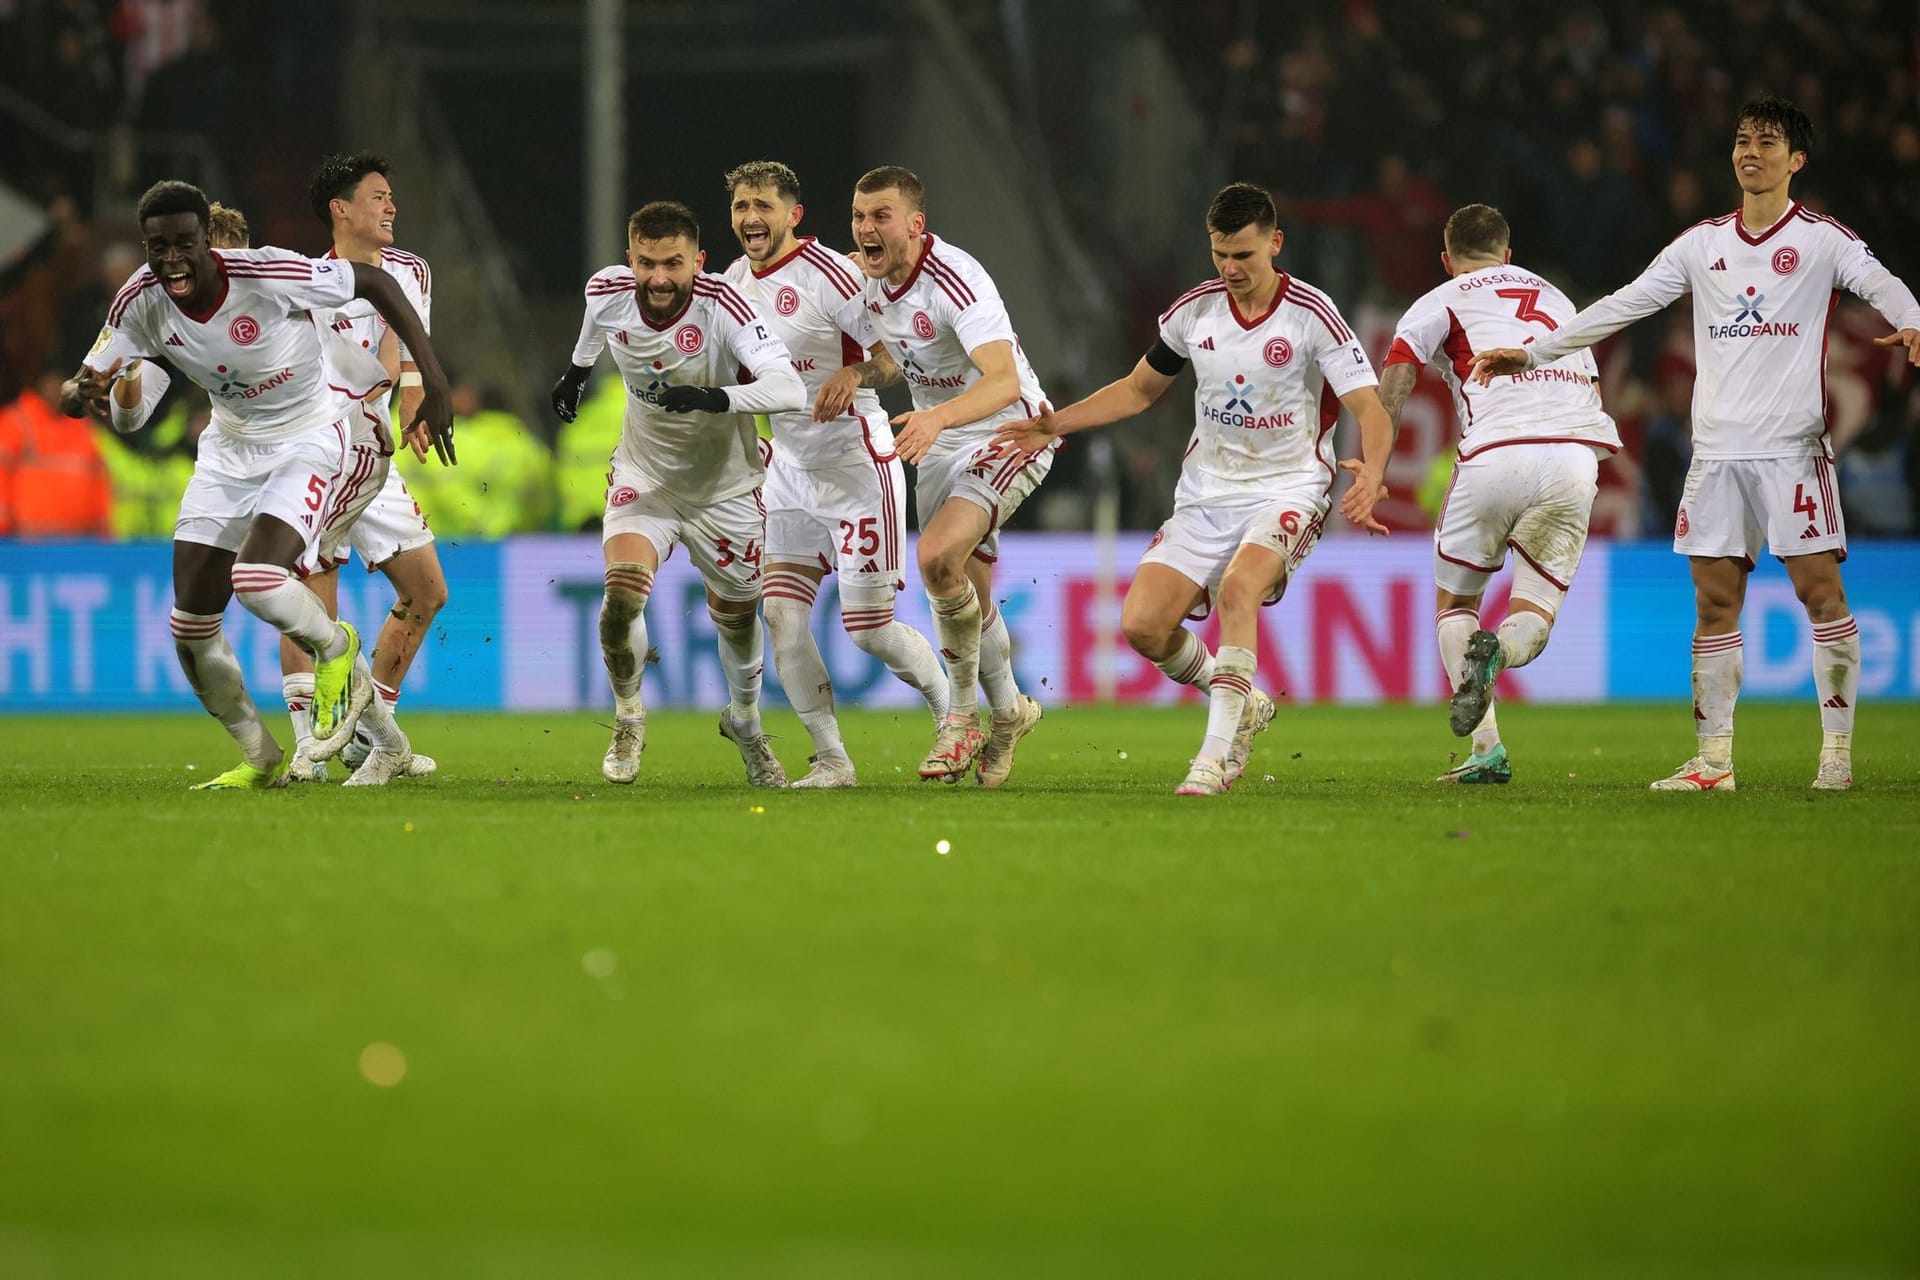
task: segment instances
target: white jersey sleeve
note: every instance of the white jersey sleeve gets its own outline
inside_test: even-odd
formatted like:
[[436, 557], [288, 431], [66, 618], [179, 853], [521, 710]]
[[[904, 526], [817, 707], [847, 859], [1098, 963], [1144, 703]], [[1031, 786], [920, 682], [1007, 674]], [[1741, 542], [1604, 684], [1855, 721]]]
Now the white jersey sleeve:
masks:
[[1311, 329], [1318, 339], [1313, 354], [1328, 386], [1338, 398], [1360, 389], [1378, 386], [1378, 378], [1362, 346], [1351, 329], [1329, 302], [1329, 311], [1321, 324]]
[[602, 316], [611, 301], [634, 292], [635, 284], [630, 268], [610, 267], [595, 274], [589, 281], [584, 290], [585, 306], [582, 324], [571, 358], [571, 364], [580, 367], [592, 367], [606, 348], [608, 337]]
[[1661, 310], [1690, 290], [1689, 260], [1694, 252], [1694, 232], [1688, 231], [1666, 247], [1634, 281], [1577, 313], [1570, 321], [1548, 337], [1525, 346], [1532, 367], [1556, 361], [1575, 351], [1593, 346], [1633, 322]]
[[1851, 239], [1844, 244], [1836, 259], [1836, 276], [1840, 285], [1869, 303], [1896, 329], [1920, 328], [1920, 303], [1907, 285], [1880, 263], [1863, 240]]
[[1157, 325], [1157, 333], [1160, 340], [1168, 349], [1183, 360], [1189, 360], [1191, 356], [1188, 338], [1188, 325], [1194, 314], [1193, 309], [1183, 309], [1177, 303], [1160, 315]]
[[86, 367], [97, 372], [105, 371], [117, 360], [125, 365], [143, 357], [152, 360], [157, 354], [158, 342], [147, 333], [141, 322], [145, 314], [144, 308], [130, 305], [149, 289], [157, 287], [157, 278], [148, 267], [142, 266], [133, 273], [110, 305], [105, 323], [83, 362]]
[[743, 413], [779, 413], [799, 411], [806, 403], [806, 387], [792, 365], [792, 359], [784, 342], [751, 309], [738, 292], [729, 286], [729, 293], [747, 307], [743, 317], [726, 305], [715, 308], [715, 315], [727, 319], [716, 323], [728, 326], [720, 335], [740, 368], [752, 374], [752, 381], [724, 386], [732, 411]]

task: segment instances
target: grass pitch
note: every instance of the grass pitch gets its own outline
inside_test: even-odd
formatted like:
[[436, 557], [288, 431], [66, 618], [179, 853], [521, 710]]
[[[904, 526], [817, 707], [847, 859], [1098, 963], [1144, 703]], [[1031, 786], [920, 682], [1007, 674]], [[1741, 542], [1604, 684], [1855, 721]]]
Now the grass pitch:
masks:
[[[1506, 789], [1433, 787], [1452, 747], [1441, 709], [1284, 709], [1241, 786], [1218, 803], [1171, 796], [1201, 729], [1200, 711], [1051, 710], [1000, 794], [913, 780], [927, 737], [920, 717], [848, 716], [862, 788], [842, 793], [755, 793], [707, 715], [655, 714], [640, 785], [614, 789], [597, 776], [606, 733], [585, 716], [406, 717], [443, 775], [374, 792], [192, 795], [181, 788], [233, 762], [224, 736], [202, 716], [0, 721], [0, 1276], [1034, 1276], [1091, 1275], [1912, 1277], [1920, 1259], [1920, 708], [1867, 707], [1853, 794], [1809, 794], [1818, 731], [1810, 707], [1742, 707], [1737, 795], [1653, 796], [1644, 789], [1689, 747], [1684, 708], [1501, 709], [1519, 779]], [[804, 737], [777, 711], [788, 768], [804, 766]]]

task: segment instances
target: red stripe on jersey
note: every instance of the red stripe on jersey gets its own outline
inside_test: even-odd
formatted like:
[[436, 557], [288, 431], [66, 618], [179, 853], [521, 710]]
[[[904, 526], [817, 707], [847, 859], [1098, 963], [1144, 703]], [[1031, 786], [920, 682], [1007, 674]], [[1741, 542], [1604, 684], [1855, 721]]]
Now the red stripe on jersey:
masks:
[[1778, 221], [1762, 233], [1755, 235], [1748, 231], [1743, 221], [1736, 220], [1734, 224], [1735, 230], [1743, 241], [1749, 245], [1756, 246], [1764, 243], [1796, 220], [1796, 216], [1802, 206], [1796, 201]]
[[137, 297], [148, 288], [158, 284], [158, 278], [149, 274], [146, 278], [122, 290], [110, 307], [107, 318], [107, 324], [112, 327], [118, 327], [124, 318], [126, 311]]
[[1473, 352], [1471, 343], [1455, 313], [1448, 307], [1447, 312], [1449, 324], [1448, 330], [1442, 344], [1442, 350], [1448, 358], [1452, 369], [1463, 388], [1469, 384], [1469, 378], [1473, 365]]
[[1398, 364], [1411, 364], [1417, 369], [1426, 363], [1402, 338], [1396, 336], [1383, 367], [1391, 367]]
[[1337, 309], [1326, 296], [1296, 280], [1290, 280], [1290, 287], [1285, 289], [1285, 300], [1307, 308], [1319, 317], [1336, 340], [1343, 343], [1353, 341], [1353, 335], [1341, 319]]
[[1619, 453], [1620, 446], [1594, 439], [1567, 437], [1525, 437], [1492, 441], [1469, 450], [1464, 447], [1464, 442], [1457, 456], [1457, 461], [1467, 461], [1493, 449], [1522, 445], [1578, 444], [1602, 450], [1610, 454]]
[[719, 302], [737, 324], [747, 324], [754, 318], [751, 308], [731, 286], [714, 283], [703, 278], [696, 277], [693, 291], [695, 295]]
[[429, 292], [430, 268], [424, 259], [412, 254], [388, 247], [382, 250], [383, 260], [406, 268], [414, 274], [423, 292]]
[[937, 271], [931, 269], [927, 274], [934, 283], [954, 304], [957, 310], [964, 310], [969, 304], [971, 300], [948, 279]]
[[1795, 211], [1797, 217], [1813, 223], [1825, 223], [1833, 226], [1851, 239], [1858, 241], [1862, 238], [1848, 226], [1830, 215], [1817, 213], [1802, 206], [1798, 206]]
[[1224, 282], [1217, 279], [1208, 283], [1191, 289], [1176, 299], [1159, 317], [1160, 323], [1164, 324], [1179, 310], [1190, 303], [1205, 297], [1225, 292], [1226, 287]]
[[837, 259], [830, 252], [818, 247], [811, 239], [801, 250], [801, 256], [830, 281], [845, 299], [850, 299], [861, 291], [861, 287], [854, 279], [845, 262]]
[[960, 305], [963, 309], [977, 300], [976, 296], [960, 274], [952, 267], [936, 257], [929, 251], [927, 255], [929, 271], [952, 292], [957, 293], [961, 299]]

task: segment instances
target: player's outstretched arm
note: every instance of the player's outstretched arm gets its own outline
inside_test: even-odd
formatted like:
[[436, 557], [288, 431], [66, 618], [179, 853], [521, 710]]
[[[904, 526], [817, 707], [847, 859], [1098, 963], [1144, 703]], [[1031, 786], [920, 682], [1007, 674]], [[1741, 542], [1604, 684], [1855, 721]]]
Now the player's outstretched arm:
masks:
[[1341, 502], [1341, 514], [1353, 524], [1373, 534], [1386, 535], [1389, 531], [1373, 517], [1373, 508], [1387, 493], [1384, 478], [1396, 431], [1376, 389], [1369, 386], [1358, 388], [1341, 397], [1342, 404], [1354, 415], [1360, 426], [1362, 458], [1343, 460], [1340, 465], [1354, 476], [1353, 482]]
[[1004, 340], [989, 341], [970, 351], [968, 355], [982, 376], [971, 386], [952, 399], [932, 409], [911, 411], [892, 418], [893, 426], [903, 428], [896, 436], [896, 447], [901, 457], [910, 463], [917, 463], [927, 454], [942, 430], [974, 423], [1000, 412], [1020, 398], [1019, 376], [1012, 343]]
[[58, 398], [58, 407], [63, 414], [71, 418], [92, 417], [102, 420], [109, 419], [112, 403], [110, 393], [114, 378], [121, 366], [121, 361], [117, 359], [105, 371], [99, 371], [84, 365], [70, 378], [62, 384]]
[[1393, 430], [1397, 434], [1405, 404], [1416, 384], [1419, 370], [1415, 364], [1404, 362], [1388, 364], [1381, 376], [1379, 398], [1386, 412]]
[[1026, 454], [1037, 454], [1060, 436], [1103, 426], [1137, 415], [1158, 402], [1176, 379], [1155, 369], [1143, 358], [1126, 377], [1116, 380], [1087, 397], [1056, 412], [1044, 403], [1038, 416], [1002, 425], [990, 442], [997, 448], [1011, 448]]
[[1523, 348], [1492, 348], [1474, 355], [1469, 375], [1475, 382], [1484, 387], [1489, 385], [1494, 377], [1521, 373], [1532, 367], [1529, 352]]
[[1910, 363], [1920, 368], [1920, 329], [1912, 328], [1903, 328], [1874, 341], [1876, 345], [1887, 346], [1901, 345], [1906, 349]]
[[575, 420], [584, 396], [586, 386], [593, 370], [593, 365], [570, 364], [569, 368], [556, 382], [550, 392], [550, 403], [556, 415], [562, 422], [570, 423]]
[[839, 369], [822, 387], [812, 411], [812, 421], [827, 422], [848, 412], [858, 390], [881, 388], [900, 381], [902, 376], [899, 366], [882, 343], [870, 347], [868, 360]]
[[422, 398], [418, 412], [402, 429], [409, 432], [423, 425], [443, 465], [453, 465], [456, 461], [454, 446], [450, 388], [424, 324], [398, 284], [384, 269], [354, 264], [355, 296], [370, 301], [385, 319], [411, 355], [423, 378]]

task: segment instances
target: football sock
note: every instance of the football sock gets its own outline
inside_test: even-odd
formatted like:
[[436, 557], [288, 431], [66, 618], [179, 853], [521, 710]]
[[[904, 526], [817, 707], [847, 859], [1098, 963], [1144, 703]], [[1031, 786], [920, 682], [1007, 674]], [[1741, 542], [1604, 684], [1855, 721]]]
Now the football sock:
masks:
[[1813, 664], [1823, 732], [1823, 757], [1849, 755], [1857, 698], [1861, 650], [1858, 629], [1854, 619], [1849, 615], [1831, 622], [1815, 624], [1813, 628], [1814, 643]]
[[240, 665], [222, 629], [222, 615], [196, 615], [174, 609], [169, 618], [177, 655], [188, 682], [205, 709], [216, 718], [239, 745], [247, 762], [259, 768], [271, 768], [282, 755], [248, 694]]
[[977, 719], [978, 682], [982, 641], [982, 611], [971, 581], [963, 581], [961, 591], [949, 596], [929, 596], [936, 633], [947, 668], [949, 687], [949, 714], [951, 718]]
[[619, 718], [630, 719], [645, 715], [641, 692], [644, 658], [648, 648], [644, 609], [653, 584], [653, 571], [638, 562], [617, 562], [606, 566], [600, 628], [602, 651]]
[[[1436, 631], [1443, 667], [1450, 690], [1457, 689], [1466, 663], [1466, 651], [1471, 637], [1480, 627], [1479, 618], [1472, 610], [1452, 609], [1436, 614]], [[1485, 755], [1500, 743], [1496, 712], [1490, 699], [1487, 712], [1471, 734], [1471, 751], [1477, 755]]]
[[292, 726], [297, 748], [313, 740], [311, 709], [315, 684], [313, 672], [284, 674], [282, 683], [284, 699]]
[[1496, 633], [1501, 645], [1504, 669], [1523, 667], [1532, 661], [1544, 650], [1551, 631], [1552, 621], [1537, 613], [1521, 610], [1510, 612], [1500, 625]]
[[1744, 662], [1742, 634], [1737, 630], [1730, 633], [1708, 636], [1696, 634], [1693, 641], [1692, 676], [1695, 715], [1700, 757], [1708, 764], [1718, 768], [1731, 768], [1735, 707], [1743, 674]]
[[398, 691], [374, 681], [374, 695], [362, 716], [362, 722], [367, 726], [368, 736], [375, 746], [395, 751], [405, 750], [409, 745], [393, 714], [398, 696]]
[[1215, 665], [1214, 659], [1198, 636], [1182, 627], [1180, 644], [1171, 657], [1154, 662], [1161, 671], [1177, 683], [1203, 689], [1209, 689]]
[[709, 608], [709, 613], [715, 625], [721, 664], [729, 690], [728, 717], [749, 737], [759, 737], [762, 732], [759, 705], [764, 659], [764, 635], [758, 611], [741, 614], [723, 614]]
[[809, 626], [817, 585], [802, 575], [782, 570], [769, 570], [763, 581], [763, 610], [773, 646], [776, 670], [791, 706], [812, 738], [816, 755], [844, 756], [844, 748], [834, 712], [831, 680]]
[[338, 658], [349, 646], [348, 634], [331, 618], [317, 596], [285, 568], [270, 564], [235, 562], [231, 574], [233, 589], [244, 607], [312, 653], [321, 662]]
[[1198, 757], [1223, 763], [1229, 752], [1252, 687], [1252, 677], [1256, 668], [1256, 655], [1251, 649], [1223, 645], [1214, 656], [1214, 671], [1210, 683], [1210, 700], [1206, 732]]
[[980, 680], [990, 708], [1003, 716], [1012, 714], [1018, 709], [1020, 694], [1011, 660], [1011, 638], [1000, 611], [992, 598], [981, 601], [982, 627], [979, 655]]
[[857, 608], [843, 596], [843, 621], [850, 639], [862, 650], [883, 662], [894, 675], [922, 695], [936, 721], [944, 721], [949, 711], [950, 693], [947, 676], [927, 639], [915, 629], [894, 619], [892, 600]]

